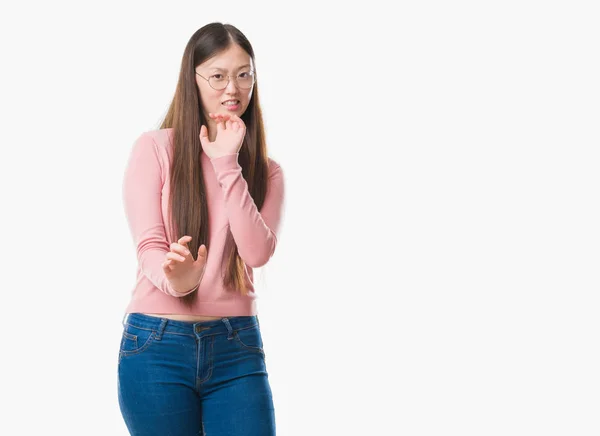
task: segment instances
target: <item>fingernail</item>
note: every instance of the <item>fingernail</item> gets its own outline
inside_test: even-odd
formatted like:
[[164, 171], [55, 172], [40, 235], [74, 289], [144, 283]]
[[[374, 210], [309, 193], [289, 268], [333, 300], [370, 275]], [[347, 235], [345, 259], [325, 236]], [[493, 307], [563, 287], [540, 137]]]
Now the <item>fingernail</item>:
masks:
[[184, 252], [187, 256], [188, 254], [189, 256], [190, 252], [189, 250], [185, 250]]

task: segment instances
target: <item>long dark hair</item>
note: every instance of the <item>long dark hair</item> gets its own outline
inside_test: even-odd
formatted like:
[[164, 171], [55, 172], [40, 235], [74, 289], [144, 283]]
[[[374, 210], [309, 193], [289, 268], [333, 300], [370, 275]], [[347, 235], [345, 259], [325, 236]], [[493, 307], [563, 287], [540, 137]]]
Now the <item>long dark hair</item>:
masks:
[[[208, 208], [201, 164], [202, 147], [199, 137], [201, 125], [209, 125], [203, 111], [195, 76], [195, 68], [209, 58], [227, 49], [233, 44], [239, 45], [255, 61], [254, 52], [250, 43], [243, 33], [232, 25], [215, 22], [203, 26], [192, 35], [185, 48], [181, 63], [181, 69], [173, 99], [160, 128], [173, 128], [173, 156], [170, 173], [170, 227], [174, 236], [174, 242], [184, 235], [193, 236], [188, 246], [195, 260], [201, 243], [206, 246], [210, 255], [208, 220]], [[242, 168], [242, 174], [247, 183], [249, 191], [258, 209], [262, 207], [267, 190], [268, 168], [268, 159], [264, 128], [258, 92], [258, 76], [256, 76], [253, 92], [247, 108], [241, 117], [246, 126], [246, 133], [239, 154], [238, 162]], [[245, 264], [239, 255], [238, 250], [230, 230], [228, 230], [223, 260], [227, 259], [223, 280], [224, 286], [229, 287], [246, 295], [248, 291], [246, 280]], [[184, 304], [191, 306], [196, 299], [197, 291], [181, 298]]]

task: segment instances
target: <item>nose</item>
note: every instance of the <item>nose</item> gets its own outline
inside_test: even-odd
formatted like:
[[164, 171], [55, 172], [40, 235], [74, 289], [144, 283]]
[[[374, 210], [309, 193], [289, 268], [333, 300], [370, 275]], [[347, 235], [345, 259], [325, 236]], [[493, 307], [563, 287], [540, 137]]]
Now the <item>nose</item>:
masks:
[[230, 77], [229, 76], [229, 81], [225, 89], [228, 93], [236, 93], [238, 86], [237, 88], [237, 84], [236, 77], [234, 76]]

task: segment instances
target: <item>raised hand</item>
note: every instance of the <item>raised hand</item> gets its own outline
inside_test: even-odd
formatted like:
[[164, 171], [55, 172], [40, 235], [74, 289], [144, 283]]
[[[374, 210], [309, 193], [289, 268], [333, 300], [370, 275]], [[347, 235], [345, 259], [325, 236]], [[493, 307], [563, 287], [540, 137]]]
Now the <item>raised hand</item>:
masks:
[[245, 124], [237, 115], [221, 114], [217, 114], [209, 113], [209, 116], [216, 122], [217, 134], [213, 142], [209, 141], [207, 126], [202, 125], [200, 131], [200, 139], [204, 152], [211, 159], [226, 155], [238, 153], [242, 145], [246, 130]]
[[206, 267], [207, 255], [207, 250], [204, 244], [199, 247], [197, 258], [195, 262], [187, 246], [193, 237], [186, 235], [170, 245], [170, 250], [166, 255], [166, 260], [162, 265], [166, 276], [172, 287], [177, 293], [186, 294], [195, 287], [201, 281]]

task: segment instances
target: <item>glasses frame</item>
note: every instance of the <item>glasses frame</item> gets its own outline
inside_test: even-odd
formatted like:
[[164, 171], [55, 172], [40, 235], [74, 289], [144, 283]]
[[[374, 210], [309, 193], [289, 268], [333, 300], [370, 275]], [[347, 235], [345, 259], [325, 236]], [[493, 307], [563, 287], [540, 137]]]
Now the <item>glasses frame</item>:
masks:
[[[213, 87], [210, 82], [210, 78], [206, 78], [198, 73], [199, 72], [195, 72], [196, 74], [202, 78], [207, 81], [210, 87], [215, 90], [222, 90], [226, 89], [230, 82], [233, 76], [227, 75], [221, 74], [225, 76], [226, 76], [228, 80], [224, 88], [218, 89]], [[254, 85], [256, 82], [256, 75], [255, 71], [251, 69], [250, 71], [253, 78], [253, 80], [252, 85], [248, 88], [241, 87], [237, 81], [237, 75], [235, 78], [234, 82], [235, 86], [239, 88], [240, 89], [246, 89], [244, 90], [252, 89]], [[222, 73], [218, 73], [216, 74], [220, 74]]]

